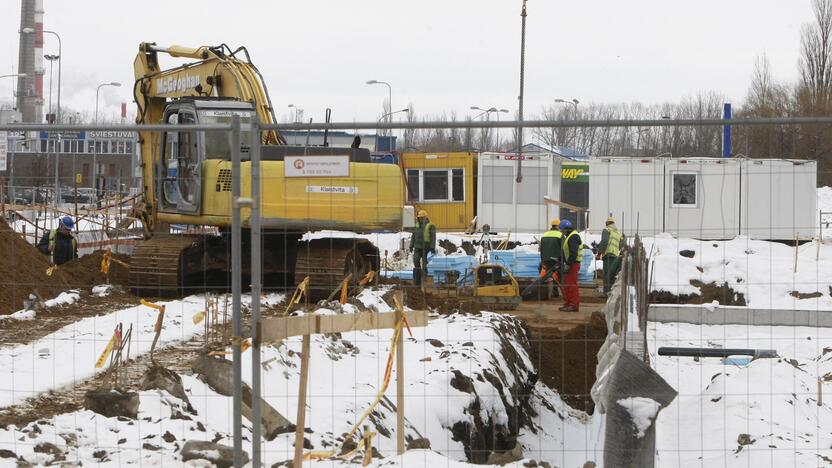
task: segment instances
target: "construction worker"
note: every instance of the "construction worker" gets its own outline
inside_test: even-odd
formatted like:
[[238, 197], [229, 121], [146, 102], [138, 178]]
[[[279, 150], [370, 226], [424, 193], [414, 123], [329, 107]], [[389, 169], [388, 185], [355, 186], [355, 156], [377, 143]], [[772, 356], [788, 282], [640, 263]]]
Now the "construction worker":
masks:
[[562, 220], [559, 226], [563, 236], [562, 251], [564, 270], [562, 285], [564, 297], [564, 305], [558, 310], [570, 312], [575, 312], [579, 311], [579, 303], [578, 274], [580, 269], [583, 250], [581, 238], [569, 220]]
[[65, 216], [59, 219], [58, 227], [50, 230], [44, 233], [37, 246], [38, 250], [44, 254], [49, 255], [51, 262], [55, 265], [60, 265], [78, 257], [77, 252], [77, 243], [72, 233], [74, 222], [73, 218], [69, 216]]
[[[560, 219], [553, 219], [550, 224], [550, 229], [543, 234], [540, 241], [539, 251], [541, 256], [540, 277], [551, 277], [554, 281], [559, 283], [561, 278], [562, 243], [563, 239], [563, 234], [559, 231]], [[554, 297], [558, 296], [558, 288], [554, 288]]]
[[604, 295], [608, 294], [614, 282], [620, 266], [620, 244], [622, 239], [622, 235], [615, 225], [615, 221], [613, 217], [609, 216], [606, 221], [606, 226], [602, 233], [601, 241], [597, 247], [597, 251], [603, 262], [603, 278], [604, 284], [603, 289]]
[[417, 215], [417, 219], [410, 245], [410, 250], [413, 254], [414, 270], [413, 269], [414, 284], [421, 287], [422, 278], [427, 275], [427, 253], [435, 254], [436, 240], [436, 229], [435, 224], [431, 223], [425, 210], [420, 210]]

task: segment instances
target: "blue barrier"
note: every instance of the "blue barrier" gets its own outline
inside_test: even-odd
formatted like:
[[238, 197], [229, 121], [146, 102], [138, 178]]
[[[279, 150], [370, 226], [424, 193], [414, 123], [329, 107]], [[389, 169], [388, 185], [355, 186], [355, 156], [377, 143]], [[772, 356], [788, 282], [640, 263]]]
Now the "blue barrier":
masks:
[[435, 284], [446, 284], [446, 272], [450, 271], [454, 271], [458, 272], [458, 286], [464, 286], [472, 284], [472, 277], [471, 273], [477, 265], [475, 256], [461, 255], [455, 255], [451, 256], [435, 256], [429, 260], [428, 267], [428, 275], [433, 276]]
[[494, 250], [489, 252], [489, 262], [503, 266], [509, 270], [515, 278], [537, 278], [539, 274], [540, 255], [535, 252], [531, 252], [508, 250]]

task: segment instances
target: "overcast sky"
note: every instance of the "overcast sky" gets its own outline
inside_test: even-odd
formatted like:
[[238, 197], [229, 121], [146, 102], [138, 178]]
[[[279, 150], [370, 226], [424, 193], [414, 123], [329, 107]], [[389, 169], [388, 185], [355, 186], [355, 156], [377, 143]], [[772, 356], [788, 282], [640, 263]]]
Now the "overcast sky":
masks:
[[[470, 106], [516, 109], [519, 84], [520, 16], [521, 0], [319, 0], [292, 1], [236, 0], [232, 2], [176, 0], [45, 0], [44, 28], [58, 32], [63, 39], [63, 105], [93, 112], [97, 83], [117, 80], [126, 86], [102, 90], [102, 113], [116, 115], [120, 102], [128, 102], [132, 113], [133, 58], [142, 40], [161, 44], [246, 46], [263, 74], [280, 119], [288, 118], [288, 103], [304, 108], [306, 117], [322, 120], [325, 107], [333, 108], [333, 121], [368, 121], [378, 116], [388, 88], [364, 84], [372, 78], [392, 83], [394, 109], [413, 104], [419, 115], [455, 110], [460, 118], [471, 114]], [[756, 55], [767, 53], [776, 79], [790, 82], [796, 78], [800, 26], [811, 19], [810, 0], [590, 0], [582, 1], [528, 0], [526, 67], [526, 115], [535, 115], [556, 98], [579, 99], [582, 103], [640, 101], [646, 103], [672, 102], [700, 90], [717, 90], [739, 104], [744, 98]], [[17, 71], [19, 0], [0, 0], [5, 7], [0, 19], [0, 75]], [[0, 100], [9, 100], [13, 80], [0, 78]], [[58, 53], [55, 38], [47, 35], [44, 53]]]

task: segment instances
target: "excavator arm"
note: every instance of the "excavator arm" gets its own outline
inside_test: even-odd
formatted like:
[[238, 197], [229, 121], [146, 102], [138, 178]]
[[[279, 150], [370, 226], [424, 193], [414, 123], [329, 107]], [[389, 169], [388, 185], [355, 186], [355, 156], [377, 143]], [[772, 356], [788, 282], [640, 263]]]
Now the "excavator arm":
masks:
[[[137, 124], [162, 122], [166, 106], [170, 100], [188, 97], [202, 97], [225, 98], [251, 103], [262, 124], [272, 124], [276, 121], [268, 92], [257, 69], [249, 58], [247, 50], [241, 47], [234, 51], [225, 45], [214, 47], [203, 46], [195, 48], [180, 46], [161, 47], [153, 43], [141, 43], [134, 64], [134, 98], [138, 108]], [[158, 203], [154, 196], [156, 192], [154, 170], [161, 136], [159, 132], [139, 132], [139, 145], [141, 149], [144, 203], [141, 214], [148, 234], [155, 228]], [[165, 54], [174, 58], [196, 59], [195, 61], [164, 70], [159, 65], [159, 54]], [[261, 132], [262, 145], [280, 145], [286, 142], [276, 130]]]

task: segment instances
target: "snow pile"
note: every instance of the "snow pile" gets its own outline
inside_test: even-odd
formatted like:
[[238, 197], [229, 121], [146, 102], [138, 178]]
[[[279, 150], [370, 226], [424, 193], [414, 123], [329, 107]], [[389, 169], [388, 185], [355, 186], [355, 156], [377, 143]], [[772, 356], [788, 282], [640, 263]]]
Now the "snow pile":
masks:
[[[731, 467], [828, 466], [832, 461], [832, 410], [826, 397], [818, 407], [818, 379], [822, 379], [823, 392], [829, 392], [828, 380], [832, 380], [832, 348], [827, 347], [832, 339], [832, 329], [799, 327], [725, 326], [701, 326], [685, 324], [662, 324], [650, 322], [649, 328], [649, 349], [652, 366], [680, 393], [673, 403], [659, 414], [657, 421], [657, 466], [720, 466]], [[656, 349], [661, 346], [747, 348], [776, 349], [781, 359], [756, 359], [746, 366], [723, 365], [720, 359], [700, 359], [698, 363], [691, 358], [658, 356]]]
[[820, 217], [822, 234], [825, 239], [832, 236], [832, 187], [819, 187], [817, 190], [818, 196], [817, 203], [817, 207], [820, 213]]
[[[394, 382], [366, 422], [378, 435], [372, 444], [387, 459], [377, 462], [386, 466], [470, 466], [463, 462], [473, 458], [483, 462], [491, 450], [504, 451], [519, 443], [526, 459], [545, 460], [555, 466], [578, 466], [601, 457], [601, 421], [566, 406], [559, 396], [539, 382], [528, 354], [526, 336], [519, 321], [511, 317], [486, 312], [480, 315], [451, 315], [432, 318], [427, 327], [413, 328], [413, 337], [405, 332], [406, 439], [429, 438], [433, 450], [413, 450], [401, 457], [396, 456], [396, 386]], [[0, 431], [0, 450], [10, 450], [34, 465], [55, 461], [50, 455], [34, 451], [35, 445], [46, 441], [57, 445], [68, 463], [181, 464], [180, 451], [186, 440], [195, 439], [232, 445], [232, 398], [219, 395], [194, 376], [182, 375], [182, 384], [194, 410], [164, 391], [140, 391], [140, 412], [138, 421], [104, 417], [83, 410], [16, 428], [12, 426]], [[315, 450], [339, 449], [346, 434], [376, 396], [385, 371], [392, 329], [312, 336], [306, 439]], [[113, 319], [105, 323], [76, 323], [75, 349], [55, 349], [53, 353], [70, 359], [43, 367], [47, 361], [24, 353], [55, 343], [57, 337], [17, 349], [1, 362], [21, 360], [14, 373], [20, 372], [24, 362], [37, 368], [25, 378], [43, 385], [26, 385], [40, 389], [62, 385], [57, 381], [51, 384], [41, 380], [64, 375], [60, 368], [79, 367], [67, 380], [78, 379], [82, 368], [92, 372], [93, 361], [112, 331]], [[301, 337], [295, 337], [273, 345], [264, 345], [261, 358], [264, 399], [293, 422], [297, 411], [297, 390], [299, 385]], [[197, 297], [167, 304], [169, 313], [162, 339], [167, 345], [192, 333], [191, 312], [202, 307], [202, 299]], [[263, 443], [264, 462], [269, 466], [293, 458], [293, 432]], [[364, 304], [390, 310], [381, 297], [388, 289], [366, 290], [358, 299]], [[243, 379], [250, 384], [252, 351], [243, 352]], [[251, 424], [244, 418], [244, 447], [250, 454]], [[147, 310], [133, 307], [117, 314], [141, 317]], [[98, 348], [86, 350], [85, 339], [98, 342]], [[24, 395], [3, 395], [8, 402], [19, 401]], [[339, 309], [347, 313], [356, 308], [348, 304]], [[331, 461], [313, 464], [331, 466]], [[337, 313], [329, 308], [318, 312]]]
[[635, 426], [638, 438], [644, 437], [645, 431], [649, 428], [656, 416], [661, 405], [653, 399], [642, 397], [631, 397], [618, 400], [617, 404], [625, 408], [630, 415]]
[[[85, 318], [27, 344], [0, 348], [0, 374], [6, 375], [6, 383], [0, 391], [0, 407], [14, 405], [47, 390], [59, 388], [79, 382], [94, 375], [96, 371], [94, 366], [97, 359], [106, 346], [118, 324], [122, 322], [125, 333], [132, 325], [131, 358], [149, 351], [155, 334], [154, 327], [158, 312], [141, 304], [104, 315]], [[189, 339], [204, 330], [204, 323], [193, 324], [192, 316], [205, 308], [204, 296], [191, 296], [184, 299], [157, 303], [167, 307], [157, 349]], [[283, 295], [271, 295], [266, 297], [266, 303], [282, 300]], [[44, 356], [38, 351], [45, 348], [50, 350], [49, 356]], [[59, 301], [66, 301], [78, 294], [68, 294]]]
[[701, 295], [701, 288], [693, 285], [690, 281], [697, 281], [704, 284], [713, 283], [719, 286], [725, 283], [735, 292], [743, 295], [748, 306], [758, 308], [801, 309], [814, 310], [832, 310], [832, 277], [829, 273], [832, 269], [832, 244], [818, 244], [814, 241], [797, 246], [797, 272], [794, 271], [795, 261], [795, 247], [773, 242], [754, 240], [744, 237], [726, 241], [709, 241], [675, 237], [665, 234], [650, 238], [643, 238], [645, 249], [652, 261], [652, 291], [662, 291], [677, 295]]

